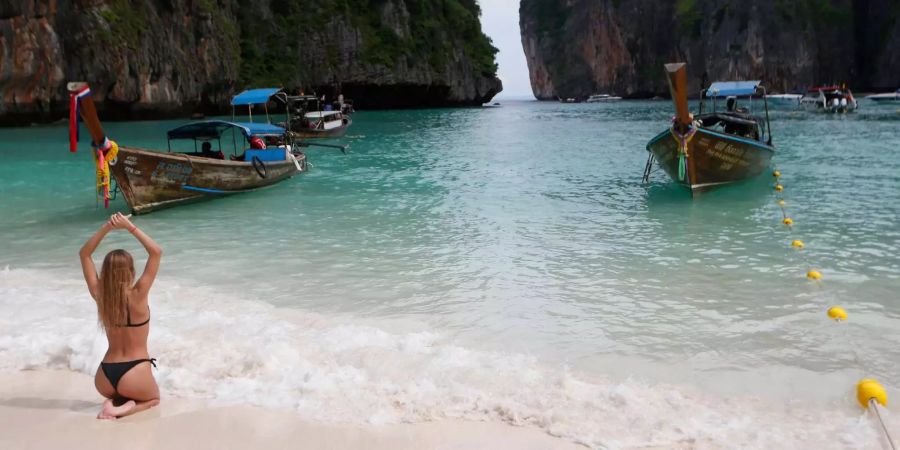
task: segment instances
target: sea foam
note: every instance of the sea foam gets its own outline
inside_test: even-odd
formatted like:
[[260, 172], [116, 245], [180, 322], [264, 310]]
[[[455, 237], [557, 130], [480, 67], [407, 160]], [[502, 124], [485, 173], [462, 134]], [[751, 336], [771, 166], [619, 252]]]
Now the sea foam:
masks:
[[[882, 439], [872, 421], [857, 409], [843, 403], [825, 409], [793, 403], [781, 404], [756, 398], [719, 397], [697, 392], [692, 388], [632, 381], [614, 382], [595, 375], [577, 374], [563, 367], [548, 367], [530, 355], [485, 351], [457, 345], [433, 331], [398, 331], [388, 324], [322, 315], [289, 308], [276, 308], [260, 300], [247, 299], [182, 280], [163, 279], [153, 287], [150, 351], [160, 362], [155, 374], [165, 395], [201, 398], [216, 404], [240, 403], [294, 411], [308, 420], [350, 423], [395, 423], [458, 419], [499, 422], [540, 428], [553, 435], [598, 448], [625, 448], [659, 446], [666, 448], [878, 448]], [[93, 374], [106, 349], [105, 339], [97, 324], [95, 307], [82, 281], [70, 272], [9, 268], [0, 272], [0, 371], [64, 369]], [[899, 429], [900, 423], [895, 416], [887, 416], [890, 428]]]

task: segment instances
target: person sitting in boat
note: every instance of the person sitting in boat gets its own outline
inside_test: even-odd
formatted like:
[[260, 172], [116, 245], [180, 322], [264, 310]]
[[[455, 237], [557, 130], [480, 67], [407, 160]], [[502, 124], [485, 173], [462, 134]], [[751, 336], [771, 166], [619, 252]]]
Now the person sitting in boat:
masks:
[[224, 153], [221, 151], [213, 151], [212, 148], [211, 142], [207, 141], [201, 145], [201, 156], [204, 157], [216, 159], [224, 159]]

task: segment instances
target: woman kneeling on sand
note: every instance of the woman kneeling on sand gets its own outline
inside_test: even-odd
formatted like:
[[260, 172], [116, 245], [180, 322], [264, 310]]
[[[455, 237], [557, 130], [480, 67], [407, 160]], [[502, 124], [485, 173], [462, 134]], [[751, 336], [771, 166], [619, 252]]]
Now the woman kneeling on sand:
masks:
[[[155, 365], [155, 360], [150, 358], [147, 349], [150, 314], [148, 303], [148, 294], [158, 272], [162, 250], [150, 237], [132, 224], [126, 216], [116, 212], [84, 245], [79, 253], [85, 279], [90, 293], [97, 305], [99, 322], [107, 334], [108, 349], [95, 375], [95, 386], [99, 393], [107, 398], [97, 419], [114, 419], [136, 413], [155, 406], [159, 403], [159, 390], [151, 371], [151, 365]], [[115, 228], [129, 231], [144, 246], [149, 256], [141, 277], [134, 283], [134, 266], [132, 256], [124, 250], [119, 249], [109, 252], [104, 259], [99, 278], [91, 255], [107, 233]]]

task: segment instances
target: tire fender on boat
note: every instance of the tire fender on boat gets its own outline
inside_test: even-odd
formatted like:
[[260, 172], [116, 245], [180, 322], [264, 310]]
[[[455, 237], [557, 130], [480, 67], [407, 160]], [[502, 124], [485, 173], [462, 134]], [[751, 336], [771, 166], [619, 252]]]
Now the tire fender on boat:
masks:
[[261, 159], [257, 156], [253, 156], [252, 161], [252, 165], [255, 170], [260, 177], [264, 179], [267, 178], [267, 169], [265, 165]]

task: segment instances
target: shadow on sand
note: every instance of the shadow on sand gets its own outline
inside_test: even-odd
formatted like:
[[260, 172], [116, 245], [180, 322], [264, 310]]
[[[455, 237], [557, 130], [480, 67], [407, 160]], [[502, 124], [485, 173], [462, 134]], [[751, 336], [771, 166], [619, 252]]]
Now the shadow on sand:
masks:
[[16, 397], [14, 398], [0, 400], [0, 406], [21, 408], [59, 410], [68, 410], [78, 412], [90, 409], [98, 409], [99, 403], [89, 401], [68, 399], [52, 399], [32, 397]]

